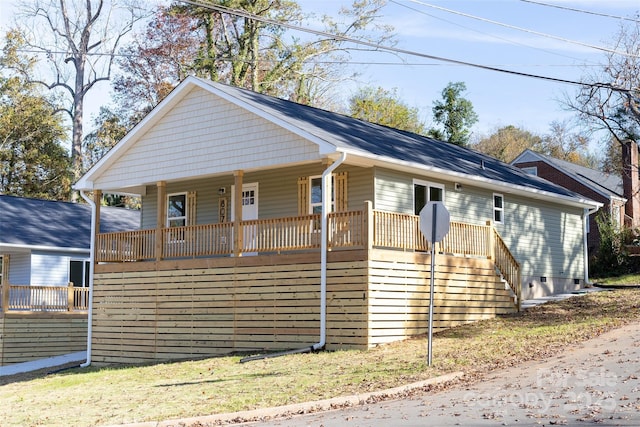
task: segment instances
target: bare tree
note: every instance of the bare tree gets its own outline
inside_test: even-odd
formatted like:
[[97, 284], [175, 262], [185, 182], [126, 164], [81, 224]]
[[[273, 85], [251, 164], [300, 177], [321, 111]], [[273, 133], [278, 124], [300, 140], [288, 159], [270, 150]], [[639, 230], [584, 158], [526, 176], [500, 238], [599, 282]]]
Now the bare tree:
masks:
[[[134, 24], [146, 15], [139, 0], [55, 0], [35, 0], [23, 3], [18, 16], [20, 20], [18, 26], [30, 49], [43, 55], [43, 59], [50, 67], [52, 74], [40, 77], [29, 76], [30, 80], [41, 84], [54, 91], [58, 91], [69, 101], [64, 108], [72, 122], [71, 155], [73, 166], [73, 177], [76, 181], [83, 172], [82, 146], [83, 134], [84, 104], [86, 95], [99, 81], [110, 80], [116, 52], [123, 39], [132, 29]], [[77, 193], [71, 197], [77, 199]]]
[[594, 130], [604, 130], [608, 132], [604, 142], [608, 142], [611, 137], [620, 143], [628, 140], [639, 141], [640, 133], [640, 21], [636, 21], [630, 24], [622, 25], [614, 39], [613, 50], [626, 52], [626, 55], [611, 53], [606, 56], [606, 60], [602, 67], [582, 79], [583, 85], [575, 98], [566, 97], [566, 103], [569, 108], [577, 112], [581, 120], [589, 125]]

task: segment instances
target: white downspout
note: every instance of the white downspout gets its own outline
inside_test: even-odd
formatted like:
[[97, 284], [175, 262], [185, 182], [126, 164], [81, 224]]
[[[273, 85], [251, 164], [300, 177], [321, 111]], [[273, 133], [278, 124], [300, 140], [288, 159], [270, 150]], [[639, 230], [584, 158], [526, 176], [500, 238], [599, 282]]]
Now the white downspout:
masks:
[[586, 208], [584, 210], [584, 225], [583, 227], [584, 231], [583, 235], [584, 255], [584, 280], [585, 286], [590, 285], [589, 276], [589, 265], [588, 242], [588, 235], [589, 219], [590, 215], [598, 211], [599, 207], [590, 209]]
[[326, 169], [323, 173], [321, 178], [322, 194], [321, 229], [321, 274], [320, 283], [321, 287], [320, 304], [320, 341], [312, 346], [316, 350], [323, 348], [326, 342], [326, 299], [327, 277], [328, 229], [327, 231], [328, 219], [328, 214], [331, 209], [331, 175], [333, 171], [345, 161], [347, 155], [343, 152], [340, 158]]
[[79, 191], [82, 197], [91, 207], [92, 214], [91, 217], [91, 228], [90, 251], [89, 282], [88, 320], [86, 362], [80, 365], [80, 367], [87, 367], [91, 365], [92, 343], [92, 319], [93, 315], [92, 311], [93, 305], [93, 287], [95, 255], [96, 218], [97, 212], [96, 206], [93, 200], [86, 195], [83, 191]]

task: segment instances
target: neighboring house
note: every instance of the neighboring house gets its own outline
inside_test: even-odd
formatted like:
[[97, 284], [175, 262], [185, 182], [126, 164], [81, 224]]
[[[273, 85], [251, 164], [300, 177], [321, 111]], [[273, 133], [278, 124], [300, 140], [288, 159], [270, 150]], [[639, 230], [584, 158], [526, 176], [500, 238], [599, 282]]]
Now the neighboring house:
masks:
[[596, 220], [597, 215], [602, 212], [607, 213], [616, 224], [621, 225], [629, 222], [630, 218], [625, 216], [625, 205], [630, 196], [625, 195], [623, 179], [616, 175], [595, 170], [569, 162], [538, 153], [527, 149], [516, 158], [511, 163], [528, 173], [541, 177], [581, 195], [599, 202], [603, 205], [598, 211], [591, 214], [589, 218], [588, 239], [588, 249], [590, 254], [597, 252], [600, 242], [600, 235]]
[[[435, 330], [518, 310], [519, 299], [578, 289], [587, 283], [586, 224], [589, 212], [600, 207], [598, 203], [502, 162], [462, 147], [202, 79], [188, 77], [73, 186], [98, 200], [105, 193], [141, 195], [142, 228], [125, 233], [98, 233], [96, 239], [92, 336], [93, 363], [135, 362], [200, 356], [228, 352], [284, 349], [315, 342], [310, 348], [365, 348], [427, 332], [431, 248], [418, 230], [418, 214], [429, 201], [442, 201], [451, 215], [451, 229], [437, 249], [434, 312]], [[95, 205], [98, 219], [104, 212]]]
[[[91, 221], [92, 211], [90, 205], [0, 195], [0, 322], [0, 374], [2, 366], [17, 363], [87, 350], [87, 326], [90, 267]], [[103, 208], [100, 228], [104, 233], [140, 227], [140, 212], [118, 208]]]
[[[13, 285], [65, 286], [71, 282], [78, 287], [88, 287], [88, 270], [90, 254], [91, 230], [91, 209], [89, 205], [0, 195], [0, 211], [2, 215], [0, 222], [0, 259], [4, 261], [2, 266], [9, 283]], [[102, 213], [101, 232], [119, 231], [139, 227], [141, 214], [137, 211], [115, 208], [104, 208]]]

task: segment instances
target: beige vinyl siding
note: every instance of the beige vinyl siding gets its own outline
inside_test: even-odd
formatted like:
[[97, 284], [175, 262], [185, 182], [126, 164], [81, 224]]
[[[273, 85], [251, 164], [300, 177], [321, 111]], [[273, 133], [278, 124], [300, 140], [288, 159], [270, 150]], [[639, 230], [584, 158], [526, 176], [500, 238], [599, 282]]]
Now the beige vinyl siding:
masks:
[[[318, 162], [317, 164], [245, 173], [243, 179], [244, 184], [257, 182], [259, 186], [258, 193], [258, 210], [259, 218], [274, 218], [297, 215], [297, 181], [299, 176], [320, 176], [325, 168]], [[196, 191], [197, 209], [197, 224], [218, 223], [218, 203], [220, 196], [217, 189], [224, 187], [227, 193], [222, 197], [227, 197], [230, 205], [234, 178], [231, 174], [223, 176], [172, 183], [167, 183], [167, 194], [191, 191]], [[349, 210], [363, 210], [364, 200], [372, 200], [373, 194], [371, 169], [352, 167], [339, 167], [338, 171], [348, 171], [348, 198]], [[155, 228], [157, 199], [157, 188], [153, 186], [147, 186], [147, 194], [143, 197], [142, 226], [145, 229]], [[232, 212], [228, 211], [229, 219]]]
[[505, 223], [496, 227], [516, 258], [521, 264], [523, 277], [539, 277], [543, 276], [555, 280], [560, 279], [571, 280], [575, 278], [582, 279], [584, 275], [584, 251], [582, 209], [558, 205], [538, 200], [526, 199], [505, 194], [504, 198], [505, 212]]
[[375, 198], [373, 207], [379, 210], [409, 214], [413, 213], [413, 177], [409, 175], [386, 169], [376, 168], [374, 173], [375, 187]]
[[[569, 283], [576, 279], [584, 279], [584, 257], [582, 209], [518, 196], [513, 196], [503, 190], [504, 204], [504, 223], [495, 226], [516, 258], [521, 265], [523, 279], [546, 277], [549, 282]], [[493, 218], [493, 195], [495, 191], [462, 184], [461, 190], [455, 190], [455, 182], [446, 182], [428, 177], [418, 176], [382, 169], [375, 169], [375, 208], [381, 210], [406, 213], [413, 213], [413, 179], [421, 180], [445, 185], [445, 205], [451, 214], [451, 220], [477, 224], [484, 224]], [[524, 287], [528, 287], [528, 282], [523, 282]]]
[[97, 188], [118, 188], [144, 183], [150, 184], [162, 180], [168, 181], [204, 175], [213, 175], [239, 169], [263, 168], [284, 163], [304, 162], [319, 159], [318, 146], [249, 112], [219, 98], [197, 87], [189, 93], [150, 130], [137, 141], [114, 165], [95, 181]]
[[455, 189], [455, 183], [429, 177], [419, 176], [382, 169], [375, 169], [375, 209], [394, 212], [413, 214], [414, 179], [445, 186], [444, 203], [450, 213], [452, 221], [460, 221], [475, 224], [485, 224], [493, 215], [491, 198], [493, 193], [487, 190], [471, 187], [463, 186], [460, 192]]

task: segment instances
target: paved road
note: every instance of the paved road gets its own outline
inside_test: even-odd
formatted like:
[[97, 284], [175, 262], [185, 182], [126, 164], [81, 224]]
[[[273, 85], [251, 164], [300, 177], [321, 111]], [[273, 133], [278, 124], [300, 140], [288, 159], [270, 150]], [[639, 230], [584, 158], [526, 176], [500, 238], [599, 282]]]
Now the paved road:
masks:
[[346, 409], [257, 423], [247, 423], [242, 426], [315, 427], [352, 426], [357, 427], [420, 426], [546, 426], [556, 425], [579, 426], [640, 426], [640, 324], [636, 323], [610, 332], [542, 362], [534, 362], [494, 373], [483, 381], [470, 386], [434, 393], [426, 393], [410, 399], [392, 401]]

